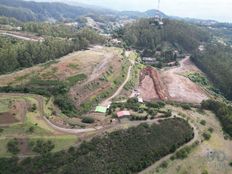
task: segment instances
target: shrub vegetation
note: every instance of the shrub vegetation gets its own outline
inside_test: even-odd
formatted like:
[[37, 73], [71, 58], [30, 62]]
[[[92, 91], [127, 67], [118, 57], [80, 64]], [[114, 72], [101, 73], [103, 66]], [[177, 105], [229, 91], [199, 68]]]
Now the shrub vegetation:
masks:
[[91, 117], [84, 117], [82, 120], [83, 123], [91, 124], [94, 123], [95, 120]]
[[232, 106], [226, 104], [222, 102], [213, 100], [206, 100], [201, 103], [201, 107], [204, 109], [207, 109], [213, 111], [218, 118], [221, 123], [222, 127], [223, 127], [223, 131], [229, 135], [231, 138], [232, 136]]
[[20, 162], [15, 158], [8, 159], [4, 158], [0, 159], [0, 171], [4, 171], [9, 174], [12, 173], [16, 174], [21, 173], [27, 174], [50, 173], [62, 174], [67, 173], [72, 174], [81, 173], [85, 174], [92, 173], [98, 174], [103, 173], [138, 173], [164, 156], [175, 151], [179, 147], [189, 141], [193, 138], [193, 131], [189, 124], [183, 119], [176, 118], [163, 121], [158, 125], [156, 124], [150, 125], [146, 124], [142, 124], [136, 127], [133, 127], [126, 130], [121, 130], [107, 134], [106, 136], [93, 138], [91, 141], [82, 143], [79, 148], [70, 148], [67, 152], [63, 151], [52, 154], [43, 155], [33, 158], [28, 158]]

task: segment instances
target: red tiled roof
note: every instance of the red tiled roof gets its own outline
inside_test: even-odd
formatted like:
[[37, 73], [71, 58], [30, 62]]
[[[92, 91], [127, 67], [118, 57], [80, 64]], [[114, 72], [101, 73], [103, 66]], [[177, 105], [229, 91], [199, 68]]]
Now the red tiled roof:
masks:
[[117, 115], [119, 118], [125, 116], [130, 116], [131, 115], [129, 111], [121, 111], [117, 112]]

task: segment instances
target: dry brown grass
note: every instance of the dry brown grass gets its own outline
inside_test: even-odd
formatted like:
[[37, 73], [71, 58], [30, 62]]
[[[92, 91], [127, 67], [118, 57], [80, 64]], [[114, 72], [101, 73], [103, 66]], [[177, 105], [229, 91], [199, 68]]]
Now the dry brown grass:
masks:
[[[97, 65], [100, 64], [105, 57], [108, 56], [110, 57], [109, 61], [112, 61], [111, 60], [115, 54], [119, 54], [120, 53], [120, 49], [114, 48], [110, 48], [98, 46], [96, 46], [88, 50], [75, 52], [61, 58], [53, 62], [43, 64], [34, 66], [35, 67], [28, 68], [9, 74], [0, 76], [0, 82], [1, 80], [0, 86], [5, 86], [10, 84], [15, 85], [21, 84], [29, 81], [31, 78], [36, 77], [40, 77], [41, 79], [48, 80], [64, 80], [71, 76], [82, 73], [87, 75], [88, 76], [94, 75], [98, 73], [98, 71], [92, 74], [92, 73]], [[101, 70], [101, 66], [99, 70], [100, 72]]]
[[[232, 167], [229, 166], [229, 163], [232, 159], [232, 155], [231, 151], [232, 147], [232, 141], [226, 140], [224, 138], [221, 126], [215, 115], [210, 112], [206, 112], [206, 114], [202, 114], [198, 113], [195, 109], [191, 111], [185, 110], [171, 106], [168, 106], [168, 108], [172, 109], [174, 113], [178, 114], [179, 113], [185, 114], [188, 119], [196, 126], [200, 135], [206, 131], [210, 128], [214, 129], [211, 139], [208, 141], [204, 141], [197, 146], [193, 150], [186, 159], [182, 160], [175, 160], [173, 161], [169, 160], [167, 169], [160, 169], [158, 173], [156, 170], [148, 172], [154, 174], [201, 174], [205, 170], [207, 170], [209, 174], [232, 174]], [[207, 121], [205, 126], [199, 123], [203, 119]], [[210, 158], [209, 155], [211, 153], [215, 153], [214, 158]], [[217, 154], [219, 154], [219, 158], [217, 160]], [[203, 137], [200, 138], [203, 140]]]

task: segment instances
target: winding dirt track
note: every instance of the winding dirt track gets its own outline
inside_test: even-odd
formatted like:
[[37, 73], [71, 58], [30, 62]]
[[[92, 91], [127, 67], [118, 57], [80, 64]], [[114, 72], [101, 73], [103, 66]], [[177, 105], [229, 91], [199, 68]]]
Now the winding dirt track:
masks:
[[156, 99], [176, 101], [178, 102], [198, 104], [205, 100], [209, 98], [208, 94], [198, 85], [190, 80], [189, 78], [185, 77], [185, 75], [191, 72], [201, 72], [191, 61], [189, 56], [187, 56], [179, 62], [181, 66], [177, 66], [170, 68], [166, 68], [159, 71], [153, 68], [149, 67], [145, 68], [142, 72], [140, 81], [139, 91], [141, 95], [145, 101], [158, 100]]
[[[66, 133], [74, 134], [83, 133], [96, 131], [104, 128], [105, 129], [113, 127], [111, 126], [105, 126], [107, 127], [99, 126], [94, 128], [80, 129], [70, 129], [59, 127], [55, 125], [51, 122], [44, 116], [43, 117], [43, 118], [49, 126], [51, 126], [53, 129]], [[131, 60], [131, 64], [128, 70], [127, 76], [125, 80], [113, 95], [101, 103], [101, 106], [108, 106], [111, 102], [112, 99], [116, 97], [116, 96], [120, 94], [120, 93], [123, 89], [126, 84], [129, 80], [131, 75], [131, 70], [134, 64], [133, 60], [132, 62]], [[43, 108], [43, 105], [40, 101], [41, 111], [45, 110]]]
[[[102, 129], [107, 127], [99, 126], [94, 128], [78, 129], [71, 129], [60, 127], [54, 124], [48, 119], [44, 116], [46, 115], [44, 111], [44, 100], [42, 96], [36, 95], [27, 94], [15, 93], [3, 93], [0, 95], [13, 96], [23, 96], [28, 95], [34, 97], [38, 102], [38, 108], [40, 113], [40, 117], [51, 127], [55, 130], [61, 132], [71, 134], [78, 134], [82, 133], [93, 132]], [[125, 80], [113, 95], [107, 99], [102, 103], [102, 105], [107, 106], [110, 104], [112, 99], [119, 95], [123, 88], [129, 80], [131, 75], [131, 70], [134, 64], [134, 61], [130, 60], [131, 64], [128, 70], [127, 76]], [[105, 62], [107, 62], [109, 58], [107, 57], [103, 62], [100, 67], [97, 67], [98, 69], [105, 65]], [[107, 126], [109, 128], [113, 126]]]
[[113, 99], [120, 94], [124, 87], [126, 85], [130, 78], [131, 74], [131, 70], [134, 64], [133, 60], [132, 62], [131, 60], [131, 64], [128, 70], [127, 76], [125, 80], [113, 95], [102, 102], [100, 105], [106, 107], [110, 105], [112, 100]]
[[[60, 127], [55, 125], [51, 122], [45, 117], [44, 108], [44, 100], [42, 96], [34, 95], [30, 95], [33, 96], [38, 102], [38, 108], [40, 113], [40, 117], [43, 118], [46, 123], [55, 130], [61, 132], [69, 134], [78, 134], [90, 132], [94, 132], [98, 134], [101, 134], [108, 130], [112, 128], [119, 128], [131, 126], [137, 126], [142, 123], [146, 123], [150, 124], [154, 123], [158, 124], [160, 122], [158, 121], [174, 118], [173, 116], [169, 118], [159, 118], [152, 120], [140, 121], [136, 121], [128, 123], [122, 123], [124, 124], [118, 123], [120, 124], [110, 125], [110, 124], [104, 127], [102, 126], [97, 127], [93, 128], [81, 129], [69, 129]], [[151, 166], [139, 173], [142, 174], [148, 173], [148, 172], [153, 170], [163, 162], [169, 159], [175, 152], [173, 153], [168, 155], [156, 162]], [[195, 126], [189, 122], [194, 131], [194, 138], [189, 142], [178, 149], [178, 150], [183, 148], [194, 143], [195, 141], [199, 139], [199, 135]], [[36, 155], [21, 155], [23, 156], [19, 156], [19, 158], [32, 157], [36, 157]], [[26, 95], [24, 94], [0, 94], [1, 95], [20, 96]], [[178, 118], [182, 118], [183, 119], [184, 118], [180, 117]]]
[[[61, 132], [71, 134], [78, 134], [82, 133], [104, 131], [111, 128], [115, 128], [120, 127], [125, 124], [108, 125], [104, 127], [103, 126], [99, 126], [94, 128], [80, 129], [69, 129], [60, 127], [55, 125], [51, 122], [45, 117], [44, 108], [44, 100], [42, 96], [34, 95], [30, 95], [37, 99], [39, 106], [38, 110], [39, 108], [41, 118], [43, 118], [46, 123], [55, 130]], [[108, 105], [111, 101], [114, 98], [118, 95], [119, 95], [125, 85], [129, 80], [130, 79], [131, 71], [132, 68], [134, 63], [132, 62], [131, 61], [132, 65], [131, 65], [128, 70], [127, 77], [123, 83], [114, 94], [103, 102], [102, 105]], [[164, 161], [165, 161], [171, 157], [174, 153], [173, 153], [166, 156], [158, 161], [153, 165], [149, 167], [140, 173], [142, 174], [146, 173], [152, 170], [153, 170]], [[137, 121], [129, 123], [129, 126], [136, 126], [142, 123], [157, 123], [161, 120], [168, 119], [166, 118], [158, 118], [158, 119], [143, 121]], [[196, 127], [192, 124], [190, 123], [194, 130], [194, 138], [188, 143], [179, 148], [178, 150], [182, 148], [192, 144], [197, 140], [199, 139], [199, 136]], [[26, 94], [6, 94], [4, 95], [17, 96], [22, 96]], [[128, 127], [128, 123], [124, 125]], [[181, 117], [180, 117], [180, 118], [184, 119]]]
[[93, 128], [77, 129], [73, 129], [63, 128], [55, 125], [51, 122], [44, 116], [43, 117], [43, 118], [48, 125], [54, 129], [61, 132], [71, 134], [76, 134], [89, 132], [96, 131], [104, 128], [102, 127], [104, 126], [100, 126]]
[[39, 40], [27, 37], [21, 36], [14, 34], [3, 32], [5, 33], [0, 33], [3, 35], [12, 37], [23, 40], [28, 41], [38, 42]]
[[[160, 164], [163, 164], [161, 163], [167, 160], [171, 158], [170, 157], [176, 153], [176, 151], [177, 151], [187, 146], [189, 146], [196, 142], [198, 140], [200, 140], [200, 137], [196, 127], [195, 126], [195, 125], [190, 122], [188, 122], [193, 129], [194, 133], [194, 137], [191, 141], [186, 144], [185, 144], [177, 149], [174, 153], [169, 154], [162, 158], [158, 161], [155, 162], [155, 163], [144, 170], [138, 173], [141, 174], [149, 174], [149, 172], [151, 172], [155, 170]], [[183, 119], [183, 117], [179, 117], [179, 116], [177, 117]]]
[[187, 103], [191, 103], [198, 104], [202, 102], [204, 100], [208, 99], [208, 97], [206, 93], [200, 86], [193, 82], [188, 78], [183, 76], [183, 74], [191, 72], [201, 72], [191, 61], [189, 56], [186, 57], [179, 62], [180, 66], [168, 69], [161, 72], [161, 76], [167, 88], [169, 95], [169, 100]]

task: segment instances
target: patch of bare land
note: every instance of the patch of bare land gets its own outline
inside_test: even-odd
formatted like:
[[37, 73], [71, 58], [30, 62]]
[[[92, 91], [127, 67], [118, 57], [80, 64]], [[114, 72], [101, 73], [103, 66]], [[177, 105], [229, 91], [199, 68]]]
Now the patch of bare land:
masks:
[[[122, 84], [126, 77], [126, 73], [128, 72], [127, 65], [129, 68], [129, 61], [126, 60], [122, 54], [123, 53], [122, 49], [118, 48], [110, 47], [94, 46], [88, 50], [75, 52], [56, 60], [29, 68], [13, 73], [5, 75], [0, 76], [1, 86], [5, 86], [9, 84], [14, 86], [15, 85], [27, 84], [29, 82], [34, 78], [44, 80], [59, 80], [63, 81], [68, 82], [70, 77], [74, 78], [78, 75], [85, 75], [86, 79], [82, 80], [79, 82], [73, 83], [71, 88], [68, 94], [78, 109], [81, 104], [87, 103], [93, 99], [91, 98], [98, 97], [100, 94], [102, 100], [108, 97]], [[54, 117], [52, 121], [59, 126], [68, 124], [66, 120]], [[81, 123], [81, 119], [75, 120], [75, 122]], [[60, 113], [59, 108], [57, 113]], [[96, 121], [97, 125], [100, 122]], [[86, 111], [90, 111], [90, 109]]]
[[[168, 93], [168, 92], [165, 85], [162, 80], [158, 71], [151, 67], [147, 67], [143, 69], [140, 75], [140, 86], [143, 87], [139, 89], [143, 98], [148, 101], [152, 100], [153, 99], [167, 100], [169, 98]], [[146, 89], [147, 86], [151, 91], [147, 90]], [[150, 85], [149, 83], [150, 81]]]
[[143, 99], [147, 101], [153, 100], [155, 99], [159, 99], [159, 97], [153, 85], [150, 84], [153, 84], [153, 81], [151, 77], [147, 75], [148, 76], [145, 76], [143, 80], [142, 80], [139, 88], [139, 92], [140, 92]]
[[36, 42], [43, 41], [44, 39], [44, 38], [36, 36], [37, 35], [27, 32], [11, 31], [0, 30], [0, 34], [6, 36], [12, 37], [18, 39], [23, 40]]
[[[3, 120], [6, 123], [0, 122], [0, 126], [6, 126], [15, 130], [16, 129], [20, 129], [18, 132], [23, 138], [28, 132], [27, 133], [28, 126], [33, 126], [36, 130], [37, 128], [41, 131], [34, 131], [35, 135], [36, 133], [48, 135], [61, 135], [61, 132], [57, 131], [48, 125], [44, 117], [52, 114], [51, 111], [52, 107], [53, 107], [50, 102], [46, 103], [46, 98], [42, 97], [42, 96], [30, 94], [12, 93], [0, 93], [0, 102], [7, 99], [11, 102], [11, 104], [6, 112], [2, 113], [3, 116], [5, 116]], [[31, 109], [32, 105], [36, 105], [35, 110]], [[6, 130], [6, 134], [8, 135], [8, 133]], [[4, 113], [9, 113], [7, 114]]]
[[88, 56], [89, 59], [93, 59], [93, 61], [99, 56], [100, 61], [93, 66], [88, 74], [88, 77], [83, 83], [74, 85], [71, 89], [69, 93], [69, 95], [75, 103], [77, 107], [82, 104], [87, 100], [104, 92], [112, 87], [112, 82], [119, 76], [120, 76], [123, 60], [122, 51], [121, 49], [111, 48], [106, 48], [102, 49], [101, 47], [96, 47], [92, 50], [94, 54]]
[[180, 66], [168, 69], [166, 69], [159, 71], [154, 68], [150, 68], [151, 73], [146, 73], [146, 72], [148, 68], [147, 68], [142, 72], [139, 90], [143, 98], [148, 101], [158, 99], [165, 100], [169, 100], [181, 102], [192, 103], [201, 103], [202, 100], [208, 99], [208, 96], [204, 90], [199, 86], [183, 75], [187, 74], [185, 73], [194, 72], [200, 72], [200, 71], [191, 61], [189, 57], [186, 57], [186, 58], [180, 61]]
[[[27, 108], [27, 103], [25, 101], [21, 100], [12, 100], [12, 102], [8, 109], [8, 111], [4, 112], [0, 112], [0, 126], [7, 126], [16, 123], [23, 123], [25, 119]], [[0, 97], [0, 102], [2, 99], [0, 95]]]
[[4, 112], [6, 113], [0, 113], [0, 124], [6, 125], [7, 123], [7, 125], [10, 124], [18, 122], [18, 121], [14, 116], [13, 114], [9, 112]]
[[2, 75], [0, 77], [0, 82], [1, 80], [0, 86], [13, 85], [17, 85], [25, 83], [29, 81], [34, 77], [36, 77], [45, 80], [64, 80], [69, 77], [74, 76], [78, 74], [84, 74], [93, 79], [104, 71], [104, 69], [108, 62], [111, 61], [115, 54], [119, 53], [121, 49], [104, 47], [96, 46], [88, 50], [75, 52], [56, 60], [28, 68], [10, 74]]

